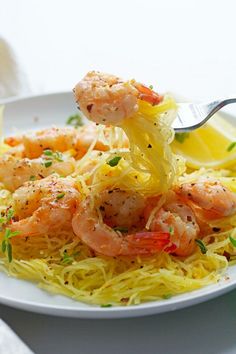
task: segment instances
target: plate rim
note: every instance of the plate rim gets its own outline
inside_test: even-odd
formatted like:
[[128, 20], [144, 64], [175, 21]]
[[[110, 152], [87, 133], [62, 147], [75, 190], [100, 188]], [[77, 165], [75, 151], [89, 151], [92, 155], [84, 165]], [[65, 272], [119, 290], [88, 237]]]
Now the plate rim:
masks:
[[[210, 300], [220, 296], [233, 290], [236, 288], [236, 279], [229, 281], [225, 284], [220, 283], [211, 284], [202, 288], [198, 289], [175, 296], [171, 299], [165, 300], [158, 300], [150, 302], [142, 303], [138, 305], [132, 305], [128, 307], [122, 306], [116, 306], [108, 308], [103, 308], [96, 305], [85, 304], [74, 299], [75, 303], [86, 305], [86, 307], [81, 307], [77, 309], [69, 305], [56, 305], [37, 303], [27, 300], [16, 300], [12, 297], [8, 298], [0, 294], [0, 304], [26, 311], [47, 315], [66, 317], [71, 318], [106, 319], [129, 318], [146, 316], [170, 312], [193, 306]], [[36, 282], [29, 281], [8, 276], [7, 273], [0, 273], [18, 282], [23, 282], [39, 289]], [[48, 296], [64, 297], [63, 295], [57, 294], [52, 294], [42, 289], [39, 290], [45, 291]], [[187, 296], [184, 300], [180, 297]], [[236, 269], [236, 265], [232, 266]]]
[[73, 93], [73, 91], [70, 91], [67, 90], [63, 91], [49, 91], [44, 93], [38, 94], [37, 93], [33, 94], [29, 94], [17, 96], [13, 96], [2, 98], [0, 98], [0, 104], [2, 105], [16, 102], [23, 101], [28, 99], [41, 98], [47, 96], [67, 95]]

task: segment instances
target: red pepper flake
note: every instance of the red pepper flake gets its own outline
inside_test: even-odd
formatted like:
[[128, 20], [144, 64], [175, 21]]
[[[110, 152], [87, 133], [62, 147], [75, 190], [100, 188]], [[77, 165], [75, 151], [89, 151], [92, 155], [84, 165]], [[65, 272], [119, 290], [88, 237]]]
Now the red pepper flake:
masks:
[[229, 255], [231, 254], [226, 251], [224, 251], [223, 256], [225, 256], [228, 262], [229, 261], [230, 261], [231, 256]]
[[87, 109], [89, 113], [90, 113], [93, 106], [93, 104], [89, 104], [88, 106], [87, 104]]

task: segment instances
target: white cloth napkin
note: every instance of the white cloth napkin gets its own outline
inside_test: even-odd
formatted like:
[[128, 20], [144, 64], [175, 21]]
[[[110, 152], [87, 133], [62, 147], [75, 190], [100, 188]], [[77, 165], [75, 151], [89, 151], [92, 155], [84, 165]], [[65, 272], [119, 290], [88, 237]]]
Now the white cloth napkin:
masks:
[[15, 53], [11, 47], [7, 42], [7, 41], [0, 37], [0, 99], [8, 97], [23, 95], [29, 92], [29, 85], [23, 71], [18, 59]]
[[0, 318], [0, 354], [34, 354], [19, 338]]

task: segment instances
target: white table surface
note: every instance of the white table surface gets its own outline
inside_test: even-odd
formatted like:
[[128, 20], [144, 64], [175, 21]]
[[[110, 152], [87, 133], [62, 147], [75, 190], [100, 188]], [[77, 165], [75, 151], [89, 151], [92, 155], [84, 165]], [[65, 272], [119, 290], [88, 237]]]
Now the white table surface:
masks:
[[236, 346], [235, 330], [236, 326], [236, 292], [234, 291], [226, 295], [205, 303], [181, 310], [160, 315], [131, 319], [109, 320], [81, 320], [47, 316], [29, 313], [0, 306], [0, 314], [4, 321], [8, 323], [25, 342], [36, 354], [145, 354], [236, 354]]
[[[145, 83], [152, 84], [161, 91], [170, 90], [195, 100], [204, 100], [236, 93], [236, 47], [235, 43], [236, 25], [236, 2], [232, 0], [164, 0], [160, 1], [150, 0], [98, 0], [75, 1], [0, 0], [0, 35], [10, 42], [17, 55], [25, 74], [28, 87], [25, 91], [36, 93], [70, 90], [79, 79], [89, 70], [95, 69], [110, 72], [128, 78], [134, 77]], [[88, 354], [97, 353], [152, 354], [157, 353], [174, 354], [201, 353], [205, 354], [236, 353], [236, 290], [229, 294], [203, 304], [171, 313], [143, 318], [120, 320], [89, 320], [67, 319], [40, 315], [16, 310], [0, 305], [0, 315], [37, 354], [58, 353], [73, 353]], [[236, 112], [235, 106], [232, 111]]]

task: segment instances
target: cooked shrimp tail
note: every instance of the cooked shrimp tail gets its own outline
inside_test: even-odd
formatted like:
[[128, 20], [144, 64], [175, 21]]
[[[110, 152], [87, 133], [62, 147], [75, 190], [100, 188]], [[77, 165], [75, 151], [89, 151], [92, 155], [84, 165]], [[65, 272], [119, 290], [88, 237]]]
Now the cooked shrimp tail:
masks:
[[167, 232], [138, 232], [125, 235], [120, 232], [117, 232], [99, 219], [96, 209], [91, 209], [90, 204], [90, 200], [88, 197], [79, 207], [72, 220], [72, 225], [74, 233], [88, 246], [95, 251], [106, 256], [122, 256], [148, 255], [163, 251], [168, 247], [173, 245], [170, 242], [170, 234]]
[[[179, 256], [187, 256], [193, 253], [196, 245], [195, 241], [199, 234], [199, 227], [196, 221], [195, 215], [192, 209], [182, 200], [173, 192], [171, 191], [166, 194], [166, 200], [164, 204], [152, 215], [152, 207], [155, 212], [155, 198], [151, 198], [151, 208], [149, 203], [146, 208], [144, 214], [147, 221], [151, 215], [150, 226], [150, 231], [166, 232], [170, 231], [171, 235], [170, 239], [172, 243], [165, 250], [165, 252], [173, 253]], [[156, 205], [158, 205], [159, 198], [156, 198]]]
[[176, 245], [170, 245], [171, 240], [170, 239], [170, 233], [166, 232], [160, 232], [151, 231], [147, 232], [139, 232], [135, 234], [126, 236], [126, 242], [128, 242], [129, 246], [138, 251], [139, 247], [141, 250], [141, 252], [146, 253], [156, 253], [161, 251], [170, 252], [170, 251], [175, 249]]
[[162, 96], [155, 92], [150, 88], [142, 84], [138, 83], [134, 83], [135, 88], [138, 90], [139, 94], [139, 99], [140, 99], [149, 103], [153, 105], [157, 105], [158, 104], [163, 100], [163, 96]]

